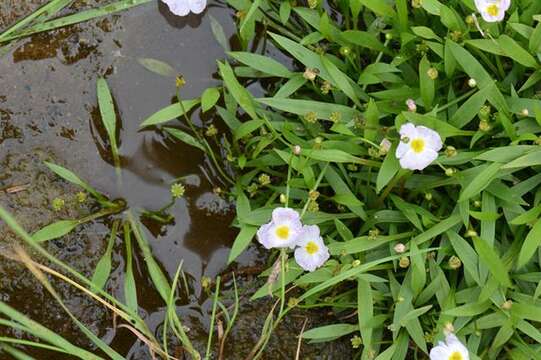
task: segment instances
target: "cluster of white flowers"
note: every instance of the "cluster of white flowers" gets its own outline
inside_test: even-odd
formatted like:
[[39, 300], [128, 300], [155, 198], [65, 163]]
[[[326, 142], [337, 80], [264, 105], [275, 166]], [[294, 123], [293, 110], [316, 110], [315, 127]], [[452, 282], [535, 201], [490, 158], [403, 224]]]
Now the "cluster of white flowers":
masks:
[[314, 225], [311, 226], [303, 225], [300, 219], [298, 212], [289, 208], [275, 208], [272, 213], [272, 218], [270, 222], [261, 226], [257, 233], [258, 240], [266, 249], [277, 248], [286, 248], [295, 249], [294, 255], [297, 263], [306, 271], [313, 271], [324, 264], [328, 259], [330, 255], [328, 249], [325, 245], [321, 236], [319, 227]]
[[458, 339], [452, 332], [445, 337], [445, 342], [439, 342], [438, 345], [431, 349], [430, 354], [430, 360], [469, 360], [469, 353], [467, 349]]
[[181, 16], [186, 16], [191, 12], [195, 14], [199, 14], [203, 12], [206, 7], [207, 0], [161, 0], [166, 4], [167, 4], [171, 12], [176, 15]]
[[438, 152], [442, 147], [442, 141], [440, 135], [433, 130], [423, 126], [416, 126], [411, 123], [407, 123], [402, 125], [399, 131], [401, 139], [396, 151], [396, 157], [399, 161], [402, 168], [413, 170], [422, 170], [431, 164], [438, 156]]
[[509, 8], [511, 4], [511, 0], [475, 0], [475, 4], [483, 19], [487, 22], [498, 22], [503, 20], [505, 16], [505, 13]]

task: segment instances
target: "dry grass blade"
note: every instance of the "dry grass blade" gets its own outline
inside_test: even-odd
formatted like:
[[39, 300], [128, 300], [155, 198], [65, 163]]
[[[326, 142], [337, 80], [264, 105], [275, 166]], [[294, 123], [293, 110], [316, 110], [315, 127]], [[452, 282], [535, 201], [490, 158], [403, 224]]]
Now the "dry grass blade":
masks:
[[302, 337], [306, 326], [308, 321], [308, 318], [305, 318], [304, 322], [299, 335], [298, 338], [297, 348], [296, 353], [295, 360], [299, 360], [300, 358], [300, 354], [302, 342]]

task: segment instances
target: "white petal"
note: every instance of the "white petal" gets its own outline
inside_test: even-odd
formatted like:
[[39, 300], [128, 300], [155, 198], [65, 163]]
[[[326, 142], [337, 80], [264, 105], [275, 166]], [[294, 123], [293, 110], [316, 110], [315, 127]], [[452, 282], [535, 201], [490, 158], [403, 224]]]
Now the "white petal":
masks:
[[409, 151], [399, 160], [401, 167], [405, 169], [416, 170], [422, 170], [431, 164], [438, 156], [437, 152], [431, 149], [427, 149], [420, 153], [416, 153], [413, 151]]
[[475, 0], [475, 5], [479, 12], [481, 12], [487, 5], [487, 1], [485, 0]]
[[429, 128], [422, 126], [418, 126], [417, 129], [418, 134], [422, 136], [427, 143], [428, 147], [432, 149], [437, 152], [437, 151], [441, 150], [442, 146], [442, 141], [440, 135], [435, 131]]
[[447, 346], [443, 345], [440, 343], [441, 344], [431, 349], [429, 356], [430, 356], [430, 360], [448, 360], [449, 355], [450, 357], [450, 352]]
[[188, 0], [163, 0], [168, 6], [171, 12], [176, 15], [179, 16], [185, 16], [189, 14], [190, 10]]
[[400, 141], [395, 154], [398, 159], [402, 158], [410, 149], [410, 145], [405, 143], [402, 141]]
[[298, 212], [292, 209], [288, 208], [283, 208], [279, 207], [281, 208], [275, 208], [272, 213], [272, 221], [276, 223], [288, 222], [292, 222], [299, 221], [300, 216], [299, 216]]
[[500, 9], [504, 12], [508, 10], [511, 4], [511, 0], [501, 0], [500, 3]]
[[402, 125], [399, 131], [401, 137], [407, 137], [410, 139], [417, 137], [417, 131], [415, 125], [411, 123], [407, 123], [403, 125]]
[[314, 261], [313, 260], [311, 255], [307, 253], [304, 247], [297, 247], [297, 249], [295, 249], [294, 256], [297, 263], [300, 267], [306, 271], [310, 271], [311, 272], [315, 270], [316, 269], [316, 265]]
[[189, 0], [190, 5], [190, 9], [193, 13], [198, 14], [202, 13], [205, 10], [207, 1], [205, 0]]
[[257, 238], [260, 243], [266, 248], [269, 249], [273, 247], [271, 243], [272, 241], [269, 231], [272, 226], [272, 223], [262, 225], [258, 230], [257, 233]]
[[446, 340], [447, 346], [450, 352], [458, 352], [462, 355], [463, 359], [464, 360], [469, 360], [469, 354], [468, 350], [457, 337], [453, 334], [449, 334], [448, 336], [447, 334]]
[[302, 230], [299, 236], [297, 243], [298, 246], [306, 246], [306, 245], [309, 241], [313, 241], [319, 244], [319, 243], [323, 244], [323, 242], [320, 236], [320, 230], [318, 226], [314, 225], [305, 225], [307, 226], [303, 226]]

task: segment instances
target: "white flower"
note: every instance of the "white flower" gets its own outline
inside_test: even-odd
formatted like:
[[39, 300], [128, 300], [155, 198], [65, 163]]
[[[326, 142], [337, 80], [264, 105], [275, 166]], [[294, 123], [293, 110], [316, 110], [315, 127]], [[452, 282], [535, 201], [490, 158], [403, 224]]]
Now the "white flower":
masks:
[[415, 126], [411, 122], [403, 125], [400, 129], [401, 140], [396, 151], [396, 156], [399, 160], [402, 168], [413, 170], [422, 170], [432, 163], [438, 156], [438, 152], [442, 147], [442, 141], [438, 133], [433, 130], [423, 126]]
[[512, 0], [475, 0], [475, 4], [478, 10], [481, 14], [484, 20], [488, 22], [498, 22], [503, 20], [505, 16], [505, 11], [509, 9]]
[[469, 360], [469, 354], [467, 348], [459, 341], [455, 335], [451, 333], [445, 337], [445, 343], [440, 341], [437, 346], [431, 349], [430, 354], [430, 360]]
[[298, 239], [298, 246], [295, 250], [294, 255], [296, 261], [300, 267], [307, 271], [313, 271], [324, 264], [328, 259], [330, 255], [328, 249], [325, 245], [320, 235], [320, 230], [318, 226], [313, 225], [311, 226], [304, 226], [303, 230]]
[[171, 12], [176, 15], [181, 16], [186, 16], [191, 12], [195, 14], [199, 14], [203, 12], [206, 6], [207, 0], [161, 0], [166, 4], [167, 4]]
[[284, 248], [288, 247], [293, 249], [297, 244], [297, 240], [302, 231], [302, 225], [299, 214], [294, 210], [287, 208], [275, 208], [272, 213], [272, 221], [262, 226], [257, 232], [258, 241], [267, 249], [274, 248]]

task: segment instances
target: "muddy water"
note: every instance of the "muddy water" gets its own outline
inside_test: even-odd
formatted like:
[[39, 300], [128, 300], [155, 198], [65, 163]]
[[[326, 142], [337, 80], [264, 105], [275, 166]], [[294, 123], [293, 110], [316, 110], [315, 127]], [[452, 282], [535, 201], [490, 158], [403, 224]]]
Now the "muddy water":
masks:
[[[192, 331], [192, 336], [204, 340], [210, 303], [199, 285], [202, 276], [214, 277], [225, 269], [228, 251], [236, 232], [229, 226], [233, 217], [232, 204], [211, 192], [215, 186], [223, 186], [208, 165], [208, 159], [190, 147], [169, 141], [154, 131], [142, 131], [139, 126], [146, 117], [171, 103], [175, 93], [174, 79], [159, 76], [143, 68], [137, 58], [154, 58], [168, 63], [186, 78], [187, 84], [183, 91], [184, 98], [198, 97], [204, 89], [218, 83], [211, 77], [216, 69], [216, 60], [224, 57], [223, 51], [214, 40], [209, 26], [210, 14], [218, 20], [229, 34], [234, 30], [232, 11], [219, 4], [211, 5], [203, 16], [177, 18], [171, 15], [163, 4], [156, 2], [126, 12], [18, 41], [0, 61], [0, 189], [17, 189], [13, 194], [0, 190], [0, 203], [15, 215], [27, 231], [33, 231], [56, 220], [83, 216], [93, 211], [93, 203], [78, 204], [75, 200], [77, 189], [54, 176], [42, 165], [44, 160], [54, 161], [72, 170], [110, 198], [124, 198], [132, 209], [158, 210], [170, 201], [170, 185], [176, 178], [185, 177], [186, 197], [177, 201], [169, 212], [176, 219], [170, 224], [146, 223], [145, 230], [156, 258], [172, 278], [181, 259], [190, 278], [192, 294], [179, 309]], [[19, 265], [3, 259], [0, 263], [0, 299], [80, 345], [89, 345], [53, 301]], [[96, 333], [129, 359], [148, 359], [149, 355], [144, 346], [126, 332], [113, 329], [111, 316], [104, 309], [63, 284], [57, 284], [59, 291], [70, 308]], [[89, 277], [105, 248], [110, 221], [105, 219], [81, 227], [67, 237], [47, 244], [50, 251]], [[120, 145], [123, 167], [120, 186], [107, 152], [98, 115], [95, 86], [98, 76], [105, 76], [112, 91], [121, 121]], [[239, 325], [233, 331], [226, 358], [237, 359], [248, 353], [260, 332], [268, 304], [251, 304], [245, 299]], [[152, 288], [141, 258], [136, 258], [136, 276], [141, 313], [152, 329], [159, 331], [163, 316], [162, 302]], [[291, 359], [296, 350], [296, 337], [305, 318], [291, 317], [271, 342], [268, 359]], [[0, 0], [0, 29], [38, 7], [44, 1], [20, 1]], [[113, 256], [113, 272], [107, 287], [114, 296], [122, 298], [124, 255], [122, 242], [118, 239]], [[318, 346], [305, 349], [307, 358], [342, 358], [330, 355], [336, 347], [343, 356], [348, 350], [341, 344], [335, 344], [323, 352]], [[262, 256], [256, 248], [252, 248], [239, 258], [240, 268], [260, 265]], [[0, 222], [0, 249], [15, 239]], [[198, 127], [207, 124], [213, 119], [195, 112], [193, 118]], [[53, 211], [51, 203], [56, 198], [63, 198], [67, 204], [62, 211]], [[254, 281], [244, 280], [244, 292], [255, 287]], [[79, 2], [82, 7], [104, 2], [97, 1]], [[0, 334], [21, 335], [0, 327]], [[44, 353], [32, 352], [37, 359], [46, 358]]]

